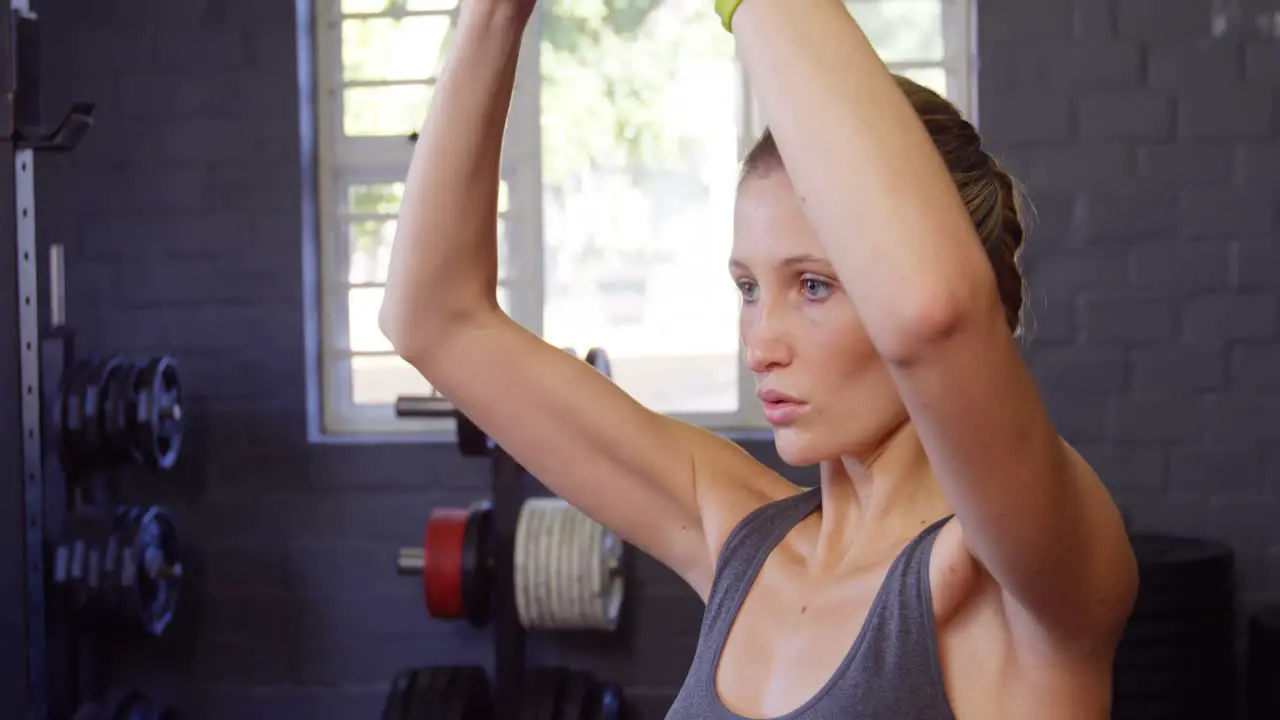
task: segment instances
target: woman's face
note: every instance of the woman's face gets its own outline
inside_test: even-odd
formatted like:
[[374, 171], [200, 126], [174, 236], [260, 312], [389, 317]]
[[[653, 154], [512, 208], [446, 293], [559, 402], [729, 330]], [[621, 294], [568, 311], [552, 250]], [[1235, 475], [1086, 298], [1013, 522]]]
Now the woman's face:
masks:
[[735, 226], [730, 272], [741, 293], [740, 335], [767, 417], [775, 431], [775, 441], [780, 457], [791, 466], [803, 466], [843, 456], [859, 457], [870, 452], [907, 418], [887, 368], [870, 343], [851, 300], [839, 282], [784, 170], [749, 175], [740, 186], [735, 209]]

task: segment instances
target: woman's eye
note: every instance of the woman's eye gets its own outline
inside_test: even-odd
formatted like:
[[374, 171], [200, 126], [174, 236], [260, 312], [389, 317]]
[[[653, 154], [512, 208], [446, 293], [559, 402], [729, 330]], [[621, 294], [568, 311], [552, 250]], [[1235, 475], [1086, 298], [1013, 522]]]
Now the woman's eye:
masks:
[[818, 300], [823, 299], [829, 296], [831, 289], [830, 283], [816, 278], [804, 278], [802, 282], [805, 294], [812, 299]]
[[743, 300], [747, 302], [750, 302], [755, 300], [758, 293], [758, 285], [751, 281], [744, 280], [737, 283]]

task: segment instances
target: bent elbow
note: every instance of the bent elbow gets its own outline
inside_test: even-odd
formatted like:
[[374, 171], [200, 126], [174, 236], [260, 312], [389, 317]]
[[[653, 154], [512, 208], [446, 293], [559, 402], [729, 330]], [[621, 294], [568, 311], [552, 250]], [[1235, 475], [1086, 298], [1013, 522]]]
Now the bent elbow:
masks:
[[944, 288], [924, 293], [901, 306], [894, 321], [889, 324], [877, 346], [881, 356], [891, 365], [906, 366], [914, 364], [937, 348], [969, 329], [994, 322], [1004, 326], [1006, 319], [994, 287], [986, 287], [992, 283], [975, 282], [965, 286]]
[[425, 345], [424, 328], [413, 328], [408, 321], [407, 315], [399, 305], [390, 298], [386, 298], [381, 305], [378, 316], [378, 328], [389, 343], [393, 352], [404, 360], [413, 363], [421, 354], [420, 348]]

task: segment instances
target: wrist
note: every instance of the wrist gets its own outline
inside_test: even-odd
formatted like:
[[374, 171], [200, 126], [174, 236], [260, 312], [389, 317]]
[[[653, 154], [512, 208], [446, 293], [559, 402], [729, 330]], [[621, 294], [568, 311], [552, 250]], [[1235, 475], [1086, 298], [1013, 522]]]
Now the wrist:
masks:
[[715, 0], [715, 9], [725, 30], [732, 33], [732, 23], [733, 17], [743, 0]]

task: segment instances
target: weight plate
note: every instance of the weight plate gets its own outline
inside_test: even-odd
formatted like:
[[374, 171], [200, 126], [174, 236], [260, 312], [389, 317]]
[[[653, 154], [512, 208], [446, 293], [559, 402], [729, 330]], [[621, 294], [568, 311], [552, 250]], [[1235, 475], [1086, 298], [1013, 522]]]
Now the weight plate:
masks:
[[85, 471], [83, 444], [84, 416], [82, 407], [83, 399], [83, 383], [87, 374], [92, 368], [92, 363], [81, 361], [72, 364], [64, 370], [60, 383], [59, 411], [57, 421], [60, 436], [59, 453], [64, 470], [69, 476]]
[[423, 574], [424, 596], [428, 613], [438, 619], [460, 619], [467, 617], [462, 588], [462, 573], [463, 551], [468, 514], [466, 510], [451, 508], [438, 508], [431, 511], [427, 524], [424, 542], [424, 561]]
[[183, 431], [182, 397], [181, 382], [176, 361], [166, 354], [149, 360], [140, 372], [135, 386], [136, 402], [134, 417], [134, 446], [146, 466], [153, 470], [166, 471], [173, 469], [180, 451]]
[[595, 630], [611, 632], [617, 629], [625, 588], [621, 567], [623, 546], [619, 539], [592, 519], [563, 500], [554, 497], [529, 499], [522, 505], [516, 528], [514, 578], [517, 614], [523, 626], [531, 630]]
[[1224, 545], [1196, 538], [1155, 535], [1138, 535], [1130, 537], [1139, 566], [1139, 593], [1116, 652], [1113, 676], [1113, 717], [1141, 717], [1145, 719], [1174, 718], [1229, 717], [1234, 698], [1234, 613], [1233, 552]]
[[129, 689], [118, 689], [111, 692], [100, 707], [102, 720], [141, 720], [137, 714], [147, 702], [146, 697], [137, 690]]
[[468, 512], [464, 537], [462, 564], [462, 593], [468, 621], [475, 627], [480, 627], [488, 622], [491, 603], [490, 599], [492, 570], [491, 540], [492, 524], [492, 505], [487, 501], [481, 501], [472, 505]]
[[418, 669], [409, 697], [407, 708], [406, 720], [432, 720], [439, 717], [442, 700], [451, 674], [449, 667], [426, 667]]
[[530, 671], [533, 683], [542, 686], [542, 692], [538, 699], [538, 720], [557, 720], [558, 709], [561, 699], [564, 685], [570, 672], [566, 669], [557, 667], [538, 667]]
[[487, 673], [484, 667], [477, 666], [459, 668], [466, 680], [465, 685], [466, 699], [463, 714], [454, 720], [492, 720], [494, 716], [493, 700]]
[[103, 436], [109, 449], [109, 455], [114, 462], [121, 464], [141, 462], [142, 458], [135, 447], [132, 438], [132, 419], [136, 411], [136, 387], [141, 369], [136, 363], [122, 362], [113, 369], [106, 384], [106, 391], [102, 409]]
[[158, 637], [163, 635], [175, 616], [181, 589], [182, 565], [176, 527], [169, 512], [163, 508], [155, 506], [144, 509], [134, 507], [124, 510], [135, 533], [124, 553], [121, 576], [126, 606], [146, 634]]
[[625, 705], [621, 687], [613, 683], [603, 683], [600, 688], [600, 704], [594, 720], [622, 720], [624, 716]]
[[124, 363], [119, 356], [112, 355], [96, 361], [81, 383], [81, 408], [83, 420], [82, 437], [82, 449], [89, 467], [98, 468], [108, 463], [112, 458], [105, 434], [104, 408], [111, 374]]
[[595, 680], [590, 674], [583, 671], [570, 671], [564, 680], [561, 692], [561, 696], [555, 720], [593, 720], [587, 715], [592, 688], [595, 684]]
[[521, 703], [518, 720], [541, 720], [540, 708], [547, 689], [536, 682], [535, 669], [528, 669], [525, 674], [525, 680], [521, 696]]
[[435, 716], [443, 720], [467, 720], [468, 708], [470, 697], [470, 689], [473, 679], [470, 667], [455, 667], [452, 668]]
[[597, 347], [590, 348], [585, 357], [585, 361], [606, 377], [612, 379], [612, 374], [611, 363], [605, 350]]
[[409, 693], [415, 682], [416, 676], [416, 671], [412, 669], [402, 669], [396, 673], [390, 684], [381, 715], [381, 720], [409, 720]]
[[489, 439], [484, 431], [460, 411], [455, 410], [454, 414], [456, 422], [457, 442], [460, 453], [465, 457], [477, 457], [489, 455]]
[[1280, 608], [1268, 607], [1256, 612], [1249, 620], [1247, 635], [1247, 696], [1254, 718], [1280, 718], [1280, 688], [1275, 681], [1280, 675]]

